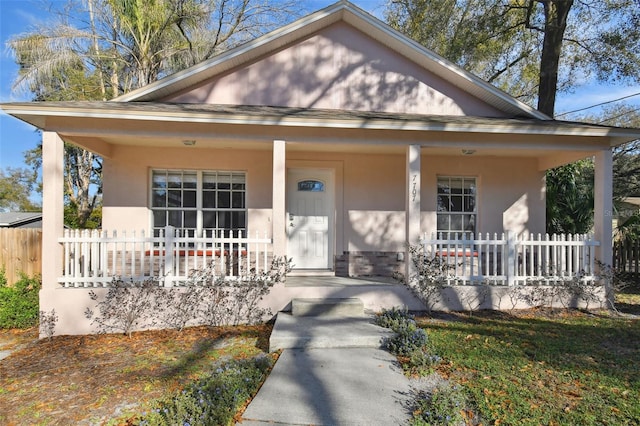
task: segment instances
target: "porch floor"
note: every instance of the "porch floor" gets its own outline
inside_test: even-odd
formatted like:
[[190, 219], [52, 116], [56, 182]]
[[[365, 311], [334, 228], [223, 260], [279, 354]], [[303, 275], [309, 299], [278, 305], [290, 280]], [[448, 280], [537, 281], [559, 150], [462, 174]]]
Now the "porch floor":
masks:
[[380, 286], [399, 285], [400, 283], [391, 277], [384, 277], [380, 276], [370, 277], [348, 277], [326, 276], [287, 276], [285, 283], [285, 287], [341, 287], [364, 286]]

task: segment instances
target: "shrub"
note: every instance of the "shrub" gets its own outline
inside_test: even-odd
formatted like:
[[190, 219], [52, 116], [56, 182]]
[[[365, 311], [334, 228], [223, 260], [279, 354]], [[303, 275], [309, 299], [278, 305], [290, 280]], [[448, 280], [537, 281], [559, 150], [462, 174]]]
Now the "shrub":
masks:
[[409, 356], [415, 351], [422, 350], [426, 347], [428, 340], [426, 332], [417, 326], [413, 315], [408, 312], [406, 308], [394, 308], [387, 310], [383, 310], [376, 318], [375, 322], [379, 325], [393, 330], [397, 334], [392, 337], [384, 338], [382, 342], [383, 347], [392, 353], [399, 356]]
[[392, 353], [398, 356], [411, 356], [416, 351], [421, 351], [426, 350], [426, 346], [428, 342], [428, 338], [426, 332], [422, 329], [416, 326], [415, 322], [407, 322], [406, 324], [394, 330], [397, 334], [395, 336], [386, 338], [383, 341], [383, 347]]
[[93, 319], [91, 323], [97, 325], [98, 333], [116, 332], [118, 331], [131, 336], [132, 331], [142, 325], [154, 326], [154, 302], [158, 297], [161, 289], [157, 286], [157, 282], [152, 278], [139, 282], [132, 281], [126, 282], [118, 278], [114, 278], [110, 287], [104, 298], [100, 300], [98, 296], [92, 289], [89, 293], [89, 297], [96, 302], [97, 315], [88, 307], [85, 312], [86, 318]]
[[271, 314], [270, 310], [258, 306], [260, 301], [268, 294], [274, 285], [284, 280], [287, 274], [291, 269], [291, 260], [280, 257], [274, 257], [268, 270], [260, 270], [252, 269], [248, 271], [242, 271], [241, 276], [238, 280], [226, 280], [222, 277], [216, 275], [213, 264], [195, 272], [190, 276], [188, 285], [193, 285], [201, 287], [203, 304], [199, 307], [201, 316], [206, 319], [210, 326], [248, 324], [255, 324], [263, 321], [264, 317]]
[[105, 296], [101, 298], [96, 292], [90, 291], [89, 296], [95, 303], [95, 308], [86, 308], [85, 315], [96, 326], [99, 333], [121, 332], [130, 336], [133, 331], [142, 327], [154, 327], [159, 325], [181, 331], [191, 322], [201, 318], [210, 326], [249, 324], [259, 323], [270, 311], [257, 305], [275, 284], [284, 280], [291, 267], [290, 261], [276, 256], [267, 271], [252, 269], [244, 273], [236, 280], [229, 280], [217, 274], [213, 262], [200, 269], [193, 270], [183, 287], [160, 287], [157, 278], [149, 278], [143, 281], [124, 281], [120, 278], [114, 278]]
[[405, 283], [412, 291], [424, 304], [429, 314], [437, 304], [443, 300], [443, 289], [447, 284], [447, 280], [455, 266], [448, 263], [445, 259], [428, 253], [422, 244], [408, 245], [410, 258], [417, 272], [414, 276], [410, 276]]
[[405, 359], [402, 359], [403, 369], [411, 374], [425, 375], [431, 373], [433, 369], [441, 360], [439, 356], [431, 354], [428, 347], [428, 337], [426, 331], [418, 327], [413, 315], [409, 313], [406, 307], [400, 308], [393, 307], [392, 309], [384, 309], [375, 319], [375, 323], [383, 327], [391, 329], [396, 332], [395, 336], [382, 339], [382, 346], [395, 355]]
[[427, 394], [423, 393], [419, 396], [412, 424], [418, 426], [427, 425], [431, 426], [467, 424], [468, 417], [467, 412], [469, 404], [465, 392], [458, 386], [447, 383], [438, 386], [431, 392]]
[[[188, 325], [190, 321], [195, 320], [198, 314], [197, 309], [202, 297], [202, 289], [194, 285], [188, 283], [185, 287], [173, 287], [164, 289], [164, 293], [159, 297], [155, 297], [153, 310], [157, 317], [158, 323], [162, 326], [179, 331], [181, 331]], [[154, 289], [153, 291], [163, 291]]]
[[19, 281], [12, 286], [8, 288], [4, 270], [0, 270], [0, 328], [28, 328], [37, 324], [39, 312], [39, 292], [41, 285], [40, 277], [29, 277], [25, 274], [21, 272]]
[[409, 321], [413, 321], [415, 317], [409, 313], [406, 307], [400, 308], [394, 307], [390, 309], [384, 309], [380, 314], [376, 316], [375, 321], [376, 324], [382, 327], [387, 328], [394, 330], [400, 327]]
[[133, 424], [153, 426], [168, 425], [228, 425], [233, 423], [233, 418], [238, 410], [257, 390], [266, 377], [272, 365], [272, 359], [263, 355], [252, 359], [238, 360], [231, 361], [217, 368], [212, 375], [200, 380], [186, 388], [170, 399], [157, 402], [150, 413], [144, 414], [141, 419]]
[[39, 313], [40, 333], [47, 337], [48, 340], [50, 341], [55, 333], [55, 328], [58, 321], [58, 317], [54, 308], [50, 312], [42, 311], [42, 309]]
[[435, 368], [442, 360], [438, 355], [431, 354], [426, 350], [415, 350], [409, 357], [408, 361], [403, 365], [403, 369], [410, 374], [420, 376], [425, 376], [433, 373]]

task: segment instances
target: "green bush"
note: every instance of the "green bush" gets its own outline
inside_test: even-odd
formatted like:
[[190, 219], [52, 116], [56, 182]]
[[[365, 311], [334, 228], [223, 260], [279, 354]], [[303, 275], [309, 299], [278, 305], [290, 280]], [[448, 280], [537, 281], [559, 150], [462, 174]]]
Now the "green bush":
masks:
[[392, 337], [384, 338], [382, 342], [382, 346], [393, 354], [404, 358], [402, 361], [404, 370], [410, 374], [425, 375], [431, 373], [436, 365], [440, 363], [441, 358], [435, 354], [431, 354], [428, 345], [428, 337], [426, 331], [418, 326], [413, 315], [409, 313], [406, 307], [402, 308], [393, 307], [392, 309], [384, 309], [375, 319], [375, 323], [380, 326], [393, 330], [396, 334]]
[[20, 279], [14, 286], [8, 287], [4, 271], [0, 269], [0, 328], [28, 328], [37, 324], [39, 315], [39, 290], [41, 286], [41, 282], [39, 277], [29, 277], [21, 272]]
[[415, 317], [409, 313], [406, 307], [400, 308], [394, 307], [390, 309], [384, 309], [380, 314], [376, 316], [375, 321], [376, 324], [382, 327], [391, 329], [395, 331], [398, 328], [402, 326], [408, 322], [413, 321]]
[[417, 408], [414, 412], [414, 417], [411, 423], [414, 426], [424, 426], [457, 425], [466, 424], [467, 412], [469, 404], [466, 395], [461, 387], [447, 383], [436, 387], [429, 395], [422, 395], [417, 404]]
[[171, 399], [157, 402], [150, 413], [144, 413], [141, 419], [133, 424], [149, 426], [198, 425], [229, 425], [233, 423], [233, 417], [241, 406], [256, 392], [266, 376], [272, 365], [272, 358], [263, 355], [251, 359], [231, 361], [217, 368], [211, 376], [202, 379], [186, 388]]
[[413, 315], [409, 314], [406, 308], [394, 308], [387, 310], [383, 310], [377, 317], [375, 321], [377, 325], [393, 330], [396, 334], [395, 336], [383, 339], [382, 343], [383, 347], [395, 355], [402, 356], [410, 356], [416, 351], [425, 349], [428, 341], [427, 335], [425, 331], [417, 326]]
[[428, 338], [426, 332], [415, 324], [415, 322], [407, 322], [406, 324], [395, 329], [396, 335], [392, 337], [386, 338], [382, 342], [384, 347], [392, 353], [398, 356], [411, 356], [416, 351], [421, 351], [426, 350], [426, 346], [428, 342]]

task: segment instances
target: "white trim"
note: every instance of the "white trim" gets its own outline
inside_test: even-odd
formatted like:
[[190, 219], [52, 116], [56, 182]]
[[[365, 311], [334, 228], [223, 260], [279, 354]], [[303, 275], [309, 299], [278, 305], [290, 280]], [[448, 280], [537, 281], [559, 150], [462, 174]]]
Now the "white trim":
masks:
[[[461, 123], [445, 120], [438, 121], [434, 120], [425, 121], [413, 120], [375, 119], [359, 118], [289, 117], [279, 115], [257, 116], [242, 114], [227, 114], [211, 112], [154, 112], [92, 109], [90, 104], [64, 108], [42, 104], [20, 103], [22, 104], [2, 104], [2, 108], [6, 113], [22, 119], [28, 122], [25, 116], [48, 116], [83, 118], [181, 122], [238, 125], [253, 125], [287, 127], [308, 127], [367, 130], [429, 131], [504, 134], [563, 135], [570, 136], [587, 136], [635, 139], [640, 138], [640, 129], [595, 126], [580, 123], [570, 124], [563, 122], [559, 125], [553, 125], [546, 121], [540, 124], [535, 122], [513, 119], [496, 119], [495, 123], [482, 122], [482, 118], [475, 122]], [[65, 131], [59, 128], [52, 129], [50, 125], [46, 130]]]
[[[329, 204], [328, 208], [327, 239], [326, 265], [316, 266], [310, 269], [321, 269], [334, 270], [334, 262], [336, 250], [336, 218], [337, 214], [336, 189], [336, 171], [334, 168], [320, 167], [295, 167], [287, 166], [286, 171], [286, 206], [287, 252], [287, 256], [295, 258], [291, 251], [290, 229], [288, 224], [290, 211], [290, 204], [292, 200], [292, 193], [298, 193], [297, 183], [301, 179], [312, 179], [324, 182], [324, 189], [325, 199]], [[310, 268], [296, 268], [299, 269], [308, 269]], [[291, 180], [293, 176], [295, 179]]]

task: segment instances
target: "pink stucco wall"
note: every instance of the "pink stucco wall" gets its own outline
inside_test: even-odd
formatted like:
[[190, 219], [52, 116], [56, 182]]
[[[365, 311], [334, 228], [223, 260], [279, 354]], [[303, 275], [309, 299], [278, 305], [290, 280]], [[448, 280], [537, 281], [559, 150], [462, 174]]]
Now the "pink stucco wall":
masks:
[[229, 73], [213, 78], [199, 86], [165, 100], [169, 102], [289, 106], [293, 107], [337, 109], [447, 115], [466, 115], [496, 117], [505, 116], [501, 112], [476, 98], [471, 96], [444, 80], [431, 74], [406, 58], [382, 45], [342, 21], [327, 28], [307, 39], [248, 65], [243, 65]]
[[[149, 206], [150, 169], [154, 168], [245, 171], [247, 178], [247, 205], [249, 213], [249, 231], [271, 231], [272, 169], [271, 152], [266, 150], [239, 150], [158, 148], [154, 150], [120, 146], [112, 158], [104, 160], [104, 189], [103, 228], [107, 230], [149, 230], [151, 225]], [[385, 154], [299, 152], [287, 152], [288, 167], [310, 164], [314, 167], [339, 168], [341, 172], [336, 174], [336, 207], [335, 254], [345, 251], [403, 251], [405, 241], [405, 155]], [[478, 231], [494, 233], [509, 230], [517, 232], [545, 232], [544, 172], [538, 171], [537, 160], [530, 158], [454, 156], [430, 156], [423, 153], [422, 164], [422, 229], [426, 232], [435, 232], [436, 200], [436, 183], [438, 175], [476, 177], [478, 186]]]

